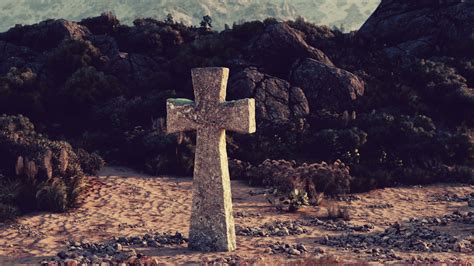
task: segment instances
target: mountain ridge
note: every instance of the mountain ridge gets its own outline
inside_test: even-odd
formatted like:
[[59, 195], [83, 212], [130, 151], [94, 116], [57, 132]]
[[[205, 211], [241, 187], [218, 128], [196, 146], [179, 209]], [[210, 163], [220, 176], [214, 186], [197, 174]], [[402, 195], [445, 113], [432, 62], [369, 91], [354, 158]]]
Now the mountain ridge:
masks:
[[196, 1], [176, 0], [166, 0], [156, 1], [150, 0], [130, 1], [126, 0], [118, 1], [109, 0], [91, 3], [90, 1], [82, 0], [75, 1], [67, 0], [59, 2], [52, 0], [33, 1], [21, 0], [5, 0], [0, 3], [0, 15], [3, 19], [0, 23], [0, 31], [5, 31], [17, 24], [30, 24], [50, 18], [61, 18], [78, 21], [84, 18], [96, 16], [103, 12], [111, 11], [125, 24], [131, 24], [137, 18], [150, 17], [159, 20], [165, 19], [167, 14], [172, 14], [176, 21], [182, 22], [188, 25], [198, 25], [203, 15], [210, 15], [214, 21], [213, 25], [216, 30], [223, 30], [226, 24], [255, 20], [262, 20], [268, 17], [273, 17], [283, 20], [293, 20], [300, 16], [313, 23], [332, 26], [342, 27], [346, 30], [357, 30], [379, 4], [380, 0], [366, 0], [362, 1], [352, 0], [241, 0], [234, 1], [226, 0], [200, 0]]

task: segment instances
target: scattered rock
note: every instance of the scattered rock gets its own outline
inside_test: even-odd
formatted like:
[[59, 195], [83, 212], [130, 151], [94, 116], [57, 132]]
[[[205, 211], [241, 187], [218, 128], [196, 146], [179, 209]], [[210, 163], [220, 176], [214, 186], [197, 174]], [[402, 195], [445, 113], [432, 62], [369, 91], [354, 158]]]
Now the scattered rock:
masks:
[[78, 264], [89, 263], [112, 263], [134, 261], [148, 261], [149, 258], [142, 259], [143, 255], [138, 253], [132, 248], [125, 248], [125, 246], [137, 246], [139, 245], [159, 248], [168, 245], [181, 245], [189, 241], [181, 233], [177, 232], [174, 235], [170, 234], [163, 234], [157, 233], [152, 235], [150, 234], [145, 234], [144, 236], [120, 237], [115, 237], [113, 240], [106, 243], [95, 243], [79, 242], [73, 241], [69, 243], [68, 251], [62, 251], [57, 254], [57, 257], [65, 264], [68, 259], [74, 259]]
[[355, 195], [350, 194], [348, 195], [340, 195], [336, 197], [336, 200], [341, 201], [348, 202], [352, 202], [361, 200], [361, 198], [360, 197]]
[[302, 222], [296, 221], [276, 221], [274, 222], [265, 224], [260, 227], [246, 227], [236, 226], [236, 231], [237, 235], [257, 237], [279, 236], [300, 235], [308, 232], [308, 230], [304, 227]]
[[462, 202], [466, 201], [469, 202], [470, 200], [474, 200], [474, 193], [469, 194], [461, 196], [457, 195], [458, 194], [447, 193], [445, 194], [436, 194], [431, 196], [431, 201], [434, 202], [444, 201], [449, 202]]
[[[332, 237], [328, 236], [318, 241], [320, 244], [343, 248], [364, 249], [380, 247], [386, 249], [397, 249], [405, 251], [414, 252], [418, 251], [423, 252], [447, 252], [462, 249], [462, 245], [468, 242], [458, 242], [462, 240], [448, 233], [431, 228], [428, 226], [438, 225], [439, 219], [434, 218], [426, 219], [415, 219], [415, 218], [403, 224], [396, 223], [387, 228], [382, 232], [367, 235], [361, 234], [350, 234]], [[467, 215], [463, 217], [471, 217]]]
[[289, 257], [294, 256], [299, 256], [307, 252], [305, 245], [301, 243], [293, 244], [292, 245], [280, 242], [275, 242], [277, 243], [271, 244], [269, 246], [272, 254], [287, 254]]
[[248, 213], [244, 211], [239, 211], [234, 213], [234, 218], [245, 218], [256, 217], [260, 217], [263, 216], [259, 213]]
[[472, 199], [469, 199], [468, 204], [469, 207], [474, 207], [474, 198], [470, 198]]
[[364, 208], [373, 209], [384, 209], [391, 208], [395, 207], [391, 204], [387, 203], [388, 204], [376, 204], [368, 205], [364, 206]]
[[374, 228], [374, 224], [355, 225], [345, 221], [341, 220], [336, 221], [330, 220], [321, 220], [317, 218], [314, 218], [311, 222], [311, 224], [319, 226], [321, 226], [325, 229], [329, 231], [340, 231], [355, 232], [353, 231], [360, 232], [368, 232]]

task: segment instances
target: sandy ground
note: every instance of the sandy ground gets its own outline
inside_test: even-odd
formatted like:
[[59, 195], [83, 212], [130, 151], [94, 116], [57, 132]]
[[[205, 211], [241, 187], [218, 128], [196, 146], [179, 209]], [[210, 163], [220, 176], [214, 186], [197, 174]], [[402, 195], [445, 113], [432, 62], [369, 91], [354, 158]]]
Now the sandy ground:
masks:
[[[96, 242], [106, 241], [115, 236], [124, 236], [142, 235], [148, 232], [181, 232], [187, 235], [189, 223], [192, 179], [188, 178], [153, 177], [136, 173], [127, 168], [105, 168], [100, 177], [92, 177], [93, 185], [82, 206], [66, 214], [35, 213], [19, 218], [18, 225], [24, 225], [27, 230], [19, 230], [17, 226], [0, 225], [0, 265], [18, 263], [38, 263], [44, 258], [55, 256], [57, 252], [65, 248], [65, 242], [70, 240]], [[452, 185], [435, 185], [426, 187], [388, 188], [357, 195], [361, 200], [350, 202], [336, 202], [342, 206], [351, 206], [351, 223], [358, 224], [373, 223], [376, 229], [381, 231], [391, 223], [413, 217], [425, 217], [442, 216], [457, 210], [469, 210], [466, 202], [431, 202], [431, 196], [437, 194], [453, 193], [461, 196], [474, 192], [474, 186]], [[140, 249], [144, 254], [154, 256], [161, 262], [173, 264], [198, 263], [204, 259], [212, 259], [233, 254], [246, 258], [260, 257], [268, 264], [287, 262], [286, 255], [273, 255], [265, 253], [266, 245], [280, 241], [287, 243], [303, 243], [311, 250], [317, 247], [322, 247], [326, 254], [336, 254], [343, 259], [365, 261], [364, 255], [319, 245], [313, 242], [326, 235], [342, 234], [338, 232], [331, 232], [315, 226], [309, 228], [309, 233], [297, 236], [259, 238], [255, 237], [237, 236], [238, 250], [231, 253], [201, 253], [188, 251], [185, 245], [176, 247], [162, 248], [146, 248]], [[272, 221], [301, 220], [324, 216], [326, 212], [325, 206], [318, 208], [307, 207], [296, 213], [277, 213], [274, 207], [270, 206], [263, 195], [250, 195], [249, 191], [258, 191], [262, 189], [247, 186], [239, 181], [232, 181], [234, 212], [245, 212], [247, 216], [234, 219], [237, 225], [256, 227]], [[456, 253], [435, 253], [438, 258], [445, 259], [455, 257], [474, 261], [474, 254]], [[364, 206], [383, 203], [391, 203], [394, 208], [378, 209], [369, 209]], [[434, 253], [420, 253], [415, 254], [396, 252], [405, 259], [414, 256], [430, 256]], [[446, 230], [461, 230], [465, 232], [474, 232], [474, 225], [468, 228], [446, 228]], [[337, 203], [327, 200], [326, 206]]]

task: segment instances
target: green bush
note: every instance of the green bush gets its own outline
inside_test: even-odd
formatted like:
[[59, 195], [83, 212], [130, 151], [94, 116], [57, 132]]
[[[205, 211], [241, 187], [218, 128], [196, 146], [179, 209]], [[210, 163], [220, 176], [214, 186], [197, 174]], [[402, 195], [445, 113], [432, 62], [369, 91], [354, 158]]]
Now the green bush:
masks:
[[15, 206], [7, 204], [0, 203], [0, 222], [4, 222], [6, 221], [13, 220], [20, 214], [19, 210]]
[[83, 149], [77, 149], [76, 152], [81, 167], [85, 174], [90, 175], [97, 175], [100, 170], [105, 166], [105, 161], [96, 153], [89, 153]]
[[[2, 201], [17, 206], [22, 210], [27, 211], [38, 209], [56, 211], [64, 211], [68, 208], [77, 205], [79, 198], [84, 191], [84, 175], [81, 164], [97, 171], [98, 164], [94, 161], [102, 161], [97, 155], [90, 156], [81, 150], [82, 156], [77, 156], [69, 143], [61, 141], [51, 141], [44, 136], [35, 132], [34, 125], [24, 116], [10, 116], [2, 115], [0, 119], [0, 150], [2, 150], [2, 159], [0, 163], [0, 172], [4, 173], [9, 179], [1, 178], [0, 189], [2, 193]], [[91, 161], [95, 165], [88, 165]]]
[[44, 184], [39, 185], [39, 188], [36, 194], [36, 201], [38, 210], [50, 211], [57, 212], [64, 212], [67, 208], [68, 205], [67, 190], [65, 183], [60, 179], [54, 179], [53, 181], [47, 182]]
[[284, 193], [289, 193], [296, 189], [307, 192], [310, 198], [316, 197], [318, 192], [330, 195], [342, 194], [349, 192], [352, 179], [353, 179], [349, 173], [349, 167], [338, 160], [332, 164], [328, 164], [324, 162], [320, 163], [314, 163], [310, 164], [304, 163], [298, 166], [295, 161], [275, 160], [265, 160], [263, 163], [250, 169], [250, 175], [252, 180], [258, 181], [263, 185], [273, 187]]
[[67, 113], [76, 113], [76, 110], [90, 109], [93, 106], [108, 100], [123, 93], [120, 85], [115, 77], [107, 75], [90, 66], [88, 67], [84, 67], [79, 69], [68, 78], [61, 93], [64, 97], [65, 103], [69, 112]]
[[54, 76], [50, 78], [56, 79], [60, 83], [66, 79], [70, 75], [80, 69], [89, 66], [98, 66], [101, 64], [100, 57], [102, 52], [88, 41], [78, 40], [71, 39], [64, 42], [59, 46], [48, 54], [47, 62], [47, 66], [54, 71]]

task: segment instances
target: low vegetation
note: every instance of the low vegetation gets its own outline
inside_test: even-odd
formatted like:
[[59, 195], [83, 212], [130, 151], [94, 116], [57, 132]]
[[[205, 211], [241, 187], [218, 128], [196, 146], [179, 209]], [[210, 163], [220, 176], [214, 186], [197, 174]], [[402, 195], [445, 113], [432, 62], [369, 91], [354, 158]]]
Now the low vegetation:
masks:
[[[206, 17], [201, 27], [188, 27], [168, 17], [165, 21], [150, 19], [137, 19], [132, 26], [122, 25], [111, 13], [99, 17], [86, 19], [76, 25], [90, 29], [90, 35], [72, 40], [66, 39], [38, 54], [34, 47], [26, 49], [14, 65], [6, 61], [0, 64], [0, 113], [8, 114], [0, 119], [0, 137], [2, 185], [1, 189], [9, 191], [0, 203], [0, 211], [6, 216], [27, 209], [62, 211], [75, 205], [83, 187], [84, 173], [95, 174], [105, 162], [123, 164], [154, 174], [191, 175], [195, 142], [195, 132], [168, 135], [165, 131], [165, 100], [171, 97], [194, 98], [189, 70], [194, 67], [225, 66], [231, 68], [231, 77], [248, 67], [255, 67], [263, 73], [291, 83], [292, 62], [307, 56], [315, 56], [317, 48], [337, 66], [354, 74], [365, 84], [365, 93], [347, 103], [339, 104], [339, 98], [313, 97], [316, 92], [303, 88], [311, 111], [304, 117], [291, 117], [282, 124], [258, 119], [257, 133], [252, 135], [228, 134], [229, 157], [239, 160], [240, 164], [231, 164], [232, 177], [248, 180], [252, 184], [270, 186], [285, 194], [292, 210], [307, 202], [316, 201], [321, 193], [328, 195], [369, 190], [374, 188], [402, 184], [426, 184], [436, 182], [474, 182], [474, 142], [470, 136], [474, 126], [473, 111], [474, 57], [466, 47], [460, 46], [456, 54], [449, 54], [440, 42], [438, 49], [421, 57], [405, 56], [396, 61], [387, 59], [382, 50], [364, 44], [354, 33], [346, 33], [309, 23], [303, 20], [280, 22], [273, 19], [236, 24], [221, 32], [212, 31], [212, 19]], [[22, 45], [16, 40], [32, 28], [16, 27], [0, 37], [0, 41]], [[290, 42], [282, 64], [273, 38]], [[276, 105], [268, 107], [268, 112], [284, 112]], [[53, 139], [68, 140], [76, 149], [66, 142], [49, 140], [46, 135]], [[18, 204], [17, 196], [22, 195], [22, 204]], [[36, 131], [26, 116], [36, 124]], [[346, 83], [341, 90], [348, 90]], [[39, 31], [27, 34], [43, 34]]]

